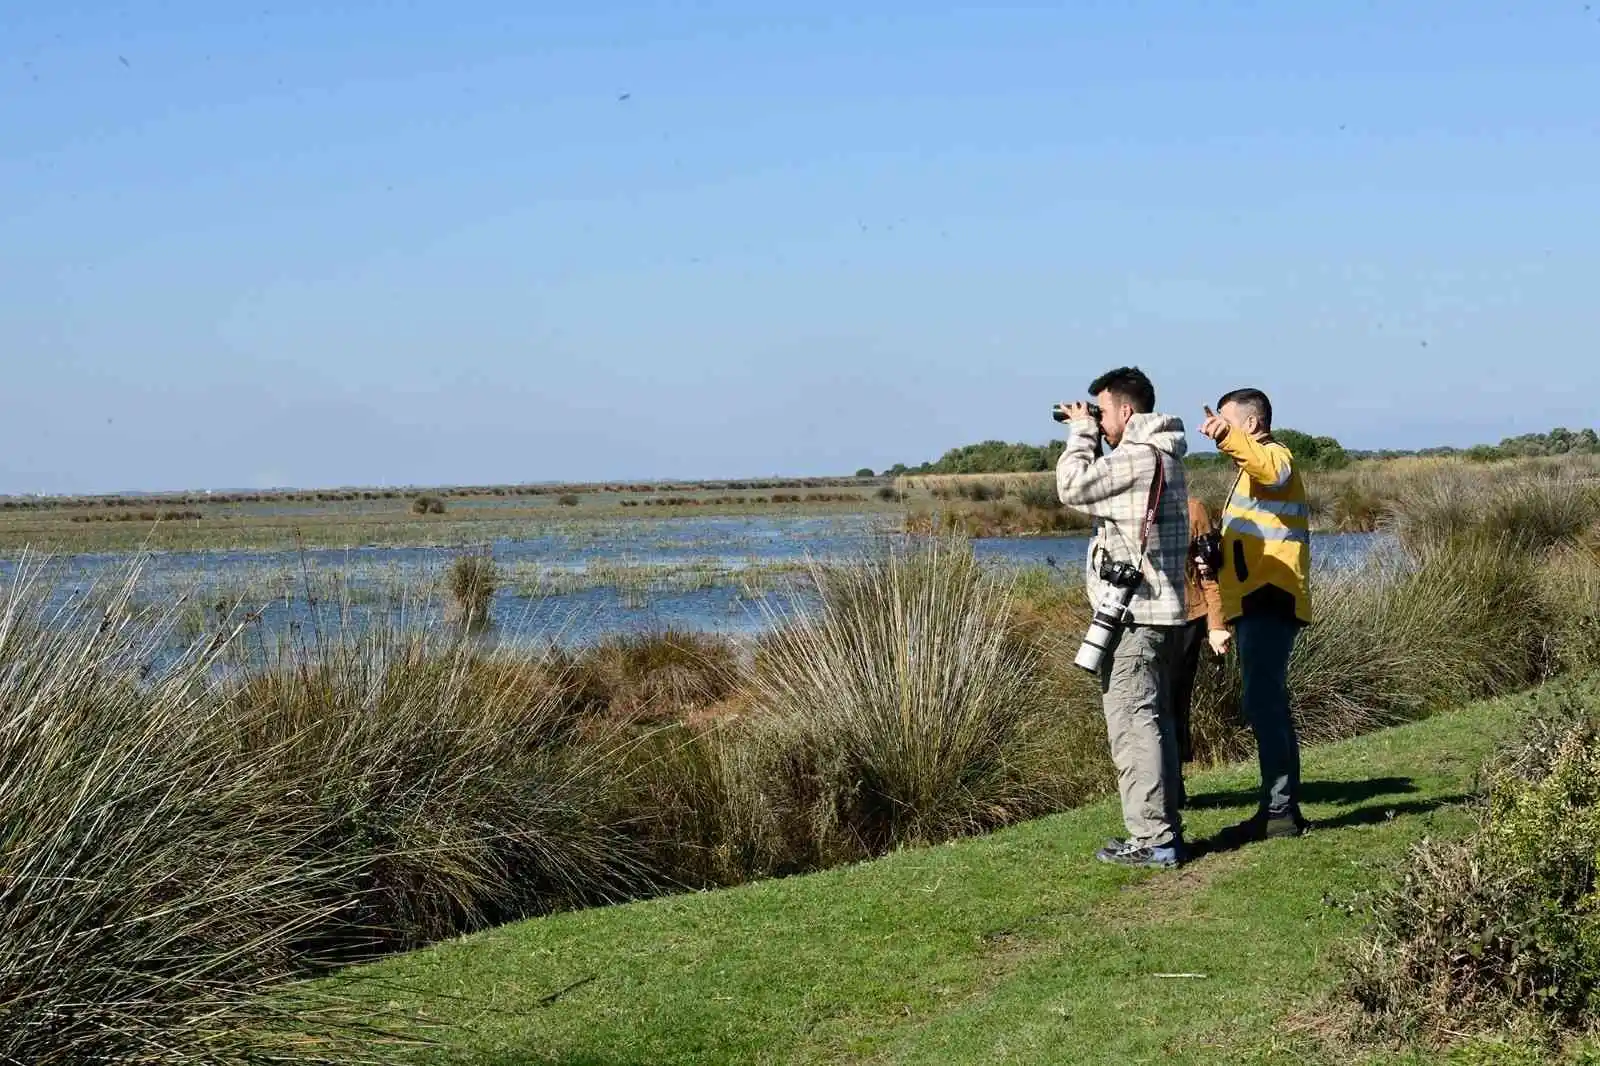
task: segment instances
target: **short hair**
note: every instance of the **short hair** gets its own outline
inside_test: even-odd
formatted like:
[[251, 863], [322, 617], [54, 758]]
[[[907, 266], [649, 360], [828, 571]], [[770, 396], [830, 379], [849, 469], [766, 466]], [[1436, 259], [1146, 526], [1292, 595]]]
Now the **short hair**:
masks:
[[1227, 393], [1220, 398], [1217, 405], [1219, 411], [1227, 404], [1232, 403], [1253, 413], [1261, 422], [1264, 429], [1270, 430], [1273, 418], [1272, 405], [1267, 395], [1260, 390], [1252, 388], [1240, 388]]
[[1137, 413], [1151, 413], [1155, 410], [1156, 396], [1154, 386], [1148, 377], [1138, 367], [1122, 367], [1107, 372], [1096, 379], [1088, 386], [1089, 395], [1097, 396], [1102, 392], [1108, 391], [1129, 403]]

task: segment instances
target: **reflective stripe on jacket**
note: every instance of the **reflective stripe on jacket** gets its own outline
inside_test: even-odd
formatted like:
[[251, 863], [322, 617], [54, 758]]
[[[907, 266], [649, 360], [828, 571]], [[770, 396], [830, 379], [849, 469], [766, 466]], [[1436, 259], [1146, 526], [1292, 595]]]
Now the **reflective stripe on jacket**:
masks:
[[1310, 594], [1310, 513], [1304, 487], [1289, 450], [1269, 437], [1258, 440], [1236, 429], [1229, 432], [1217, 446], [1239, 467], [1239, 477], [1222, 519], [1224, 564], [1220, 582], [1224, 614], [1230, 622], [1242, 616], [1251, 595], [1275, 587], [1277, 599], [1292, 598], [1294, 614], [1304, 624], [1313, 621]]

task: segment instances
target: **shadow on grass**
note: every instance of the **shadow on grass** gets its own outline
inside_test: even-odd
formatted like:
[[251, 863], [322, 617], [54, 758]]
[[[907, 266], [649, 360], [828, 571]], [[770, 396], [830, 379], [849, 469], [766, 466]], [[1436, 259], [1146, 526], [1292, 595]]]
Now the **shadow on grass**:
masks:
[[[1301, 802], [1307, 804], [1323, 804], [1339, 806], [1351, 806], [1385, 796], [1415, 794], [1418, 790], [1413, 780], [1408, 777], [1380, 777], [1357, 781], [1306, 781], [1301, 784]], [[1209, 810], [1251, 805], [1257, 801], [1260, 794], [1258, 788], [1195, 795], [1189, 798], [1186, 808], [1196, 810]]]
[[[1473, 798], [1470, 794], [1458, 793], [1438, 797], [1430, 800], [1372, 804], [1347, 811], [1333, 818], [1315, 820], [1310, 823], [1310, 832], [1317, 833], [1361, 826], [1381, 824], [1398, 818], [1426, 814], [1444, 808], [1469, 802]], [[1208, 838], [1193, 843], [1190, 848], [1191, 858], [1234, 851], [1258, 840], [1247, 828], [1248, 823], [1241, 823], [1226, 828]]]

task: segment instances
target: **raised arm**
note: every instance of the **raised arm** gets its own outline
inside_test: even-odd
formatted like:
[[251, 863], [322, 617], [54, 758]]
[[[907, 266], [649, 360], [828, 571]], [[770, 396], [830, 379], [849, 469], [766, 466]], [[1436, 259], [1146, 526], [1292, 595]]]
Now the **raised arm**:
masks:
[[1246, 475], [1258, 483], [1272, 489], [1280, 489], [1287, 485], [1292, 475], [1292, 457], [1286, 447], [1269, 448], [1238, 428], [1231, 428], [1217, 443], [1218, 450], [1231, 458]]

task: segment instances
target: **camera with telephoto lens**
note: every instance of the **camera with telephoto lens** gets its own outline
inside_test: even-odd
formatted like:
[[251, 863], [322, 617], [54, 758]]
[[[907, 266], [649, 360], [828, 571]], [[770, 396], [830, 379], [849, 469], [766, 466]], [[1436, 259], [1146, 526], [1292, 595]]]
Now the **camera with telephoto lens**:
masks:
[[[1052, 409], [1052, 418], [1058, 422], [1067, 422], [1069, 418], [1064, 409], [1063, 405], [1058, 405]], [[1102, 410], [1097, 404], [1089, 403], [1087, 406], [1089, 414], [1093, 417], [1097, 424], [1102, 420]]]
[[1099, 570], [1099, 578], [1110, 586], [1095, 606], [1090, 625], [1074, 660], [1075, 665], [1091, 673], [1099, 673], [1106, 653], [1114, 643], [1127, 620], [1128, 606], [1135, 590], [1141, 584], [1142, 576], [1138, 567], [1129, 562], [1102, 560]]
[[1223, 563], [1222, 544], [1220, 535], [1213, 531], [1201, 534], [1191, 542], [1191, 558], [1200, 576], [1213, 581], [1221, 571]]

